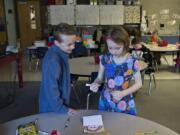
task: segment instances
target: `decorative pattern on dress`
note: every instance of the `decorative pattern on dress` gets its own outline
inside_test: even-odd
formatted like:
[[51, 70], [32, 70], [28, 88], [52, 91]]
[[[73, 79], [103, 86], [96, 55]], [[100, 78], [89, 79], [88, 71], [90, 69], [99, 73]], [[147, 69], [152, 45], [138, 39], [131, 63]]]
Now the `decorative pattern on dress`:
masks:
[[107, 55], [102, 55], [100, 58], [102, 64], [105, 68], [105, 85], [101, 93], [101, 95], [99, 101], [99, 110], [113, 111], [117, 112], [126, 113], [134, 115], [136, 115], [136, 109], [134, 100], [132, 94], [128, 95], [129, 96], [124, 97], [119, 101], [114, 100], [112, 97], [111, 92], [115, 90], [119, 90], [121, 91], [125, 90], [129, 87], [129, 83], [132, 79], [134, 74], [138, 71], [140, 67], [139, 63], [136, 59], [131, 56], [124, 62], [120, 64], [116, 64], [113, 59], [113, 56], [110, 54], [105, 54]]

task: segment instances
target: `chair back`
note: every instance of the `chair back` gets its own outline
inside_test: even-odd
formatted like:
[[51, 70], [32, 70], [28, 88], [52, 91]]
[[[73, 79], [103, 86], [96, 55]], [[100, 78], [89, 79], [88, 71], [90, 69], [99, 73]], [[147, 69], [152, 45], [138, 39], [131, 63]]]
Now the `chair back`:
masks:
[[48, 47], [38, 47], [37, 50], [37, 58], [42, 59], [45, 55], [48, 50]]
[[[91, 74], [90, 81], [92, 84], [97, 77], [98, 75], [98, 72], [92, 72]], [[99, 90], [103, 90], [102, 89], [104, 85], [103, 82], [99, 88]]]
[[72, 57], [80, 57], [87, 56], [88, 55], [88, 51], [86, 47], [82, 45], [82, 42], [76, 42], [75, 45], [75, 47], [72, 52]]

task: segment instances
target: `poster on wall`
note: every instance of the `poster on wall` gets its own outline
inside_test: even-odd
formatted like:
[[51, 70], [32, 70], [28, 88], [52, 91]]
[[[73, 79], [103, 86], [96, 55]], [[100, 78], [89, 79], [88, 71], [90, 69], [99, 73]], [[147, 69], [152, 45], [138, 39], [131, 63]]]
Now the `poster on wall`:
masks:
[[169, 9], [162, 9], [162, 11], [161, 9], [159, 13], [162, 14], [169, 14]]

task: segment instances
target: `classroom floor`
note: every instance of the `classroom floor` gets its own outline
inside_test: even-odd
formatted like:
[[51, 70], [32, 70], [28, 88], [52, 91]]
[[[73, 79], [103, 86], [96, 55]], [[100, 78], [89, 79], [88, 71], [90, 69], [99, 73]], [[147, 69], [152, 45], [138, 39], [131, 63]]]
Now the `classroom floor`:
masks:
[[[180, 95], [179, 88], [180, 90], [180, 73], [175, 73], [172, 65], [167, 65], [162, 58], [162, 64], [159, 68], [159, 71], [155, 74], [157, 82], [157, 87], [152, 89], [152, 94], [153, 95], [149, 96], [147, 91], [148, 87], [148, 76], [145, 77], [145, 81], [143, 86], [138, 92], [135, 96], [136, 104], [137, 106], [138, 116], [140, 116], [156, 122], [165, 126], [179, 133], [180, 133], [180, 116], [179, 118], [180, 111], [180, 107], [179, 103]], [[16, 90], [16, 95], [14, 103], [4, 108], [0, 109], [0, 123], [1, 123], [21, 117], [38, 113], [38, 103], [39, 87], [41, 76], [40, 68], [36, 73], [34, 70], [30, 71], [28, 69], [28, 62], [25, 56], [24, 65], [24, 79], [25, 81], [23, 89], [19, 89], [17, 85], [13, 85], [12, 81], [14, 77], [14, 64], [1, 68], [0, 73], [0, 93], [8, 91]], [[80, 102], [79, 104], [72, 91], [71, 98], [71, 106], [78, 109], [85, 109], [86, 105], [86, 96], [89, 90], [85, 86], [86, 81], [84, 78], [80, 78], [80, 80], [76, 87], [77, 92], [80, 97]], [[90, 101], [90, 109], [97, 109], [98, 94], [94, 94]], [[169, 63], [173, 60], [168, 54], [167, 58]]]

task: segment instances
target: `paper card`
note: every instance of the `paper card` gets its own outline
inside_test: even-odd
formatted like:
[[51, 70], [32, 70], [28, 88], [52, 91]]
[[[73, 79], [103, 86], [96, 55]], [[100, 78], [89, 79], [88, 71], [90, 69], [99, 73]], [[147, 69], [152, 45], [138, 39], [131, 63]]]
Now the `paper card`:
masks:
[[92, 116], [84, 116], [83, 119], [83, 124], [84, 132], [87, 133], [97, 133], [104, 132], [104, 128], [102, 119], [102, 115], [94, 115]]

